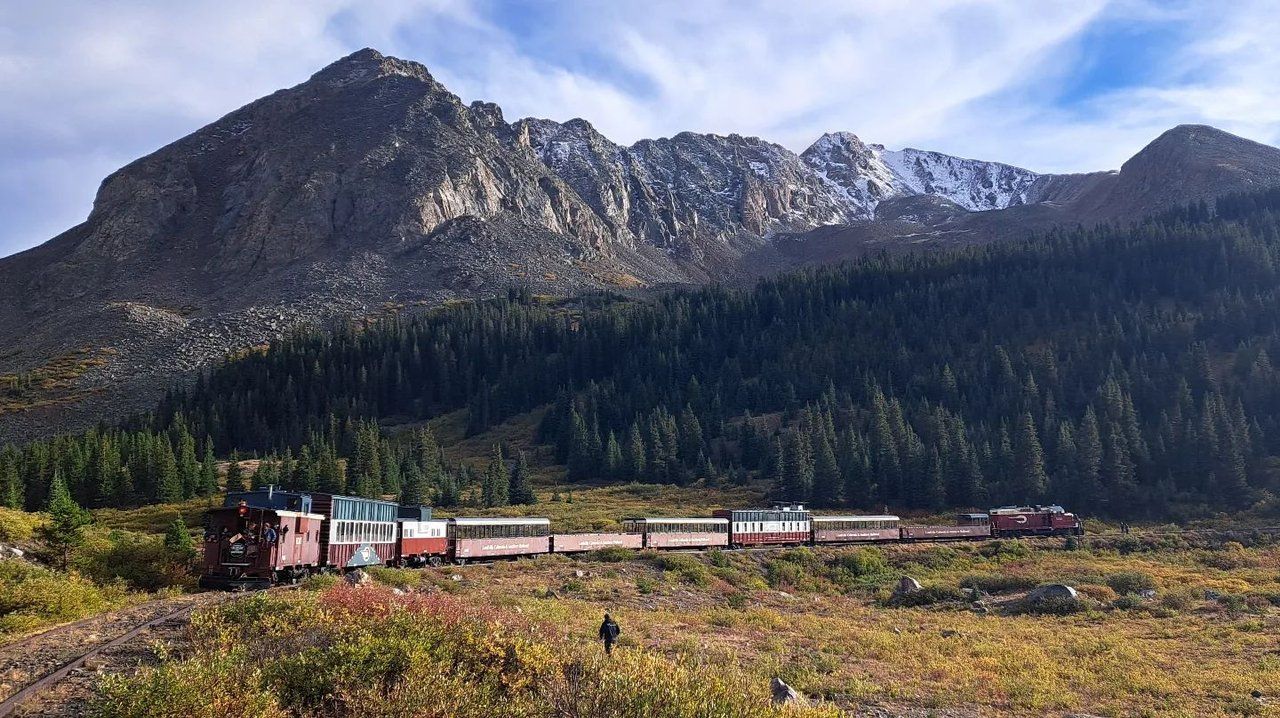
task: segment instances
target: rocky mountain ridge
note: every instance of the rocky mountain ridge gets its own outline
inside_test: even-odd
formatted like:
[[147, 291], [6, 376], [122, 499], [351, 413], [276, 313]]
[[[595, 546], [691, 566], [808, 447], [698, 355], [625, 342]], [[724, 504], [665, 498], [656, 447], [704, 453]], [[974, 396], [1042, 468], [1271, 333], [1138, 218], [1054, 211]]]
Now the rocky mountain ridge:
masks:
[[759, 138], [688, 133], [619, 146], [583, 120], [506, 119], [496, 103], [460, 101], [419, 64], [363, 49], [326, 67], [301, 84], [258, 100], [106, 177], [88, 220], [40, 246], [0, 261], [0, 376], [39, 376], [51, 362], [78, 352], [100, 357], [55, 397], [25, 389], [0, 404], [0, 442], [75, 428], [150, 405], [164, 387], [225, 355], [269, 340], [300, 324], [351, 319], [501, 292], [514, 283], [559, 296], [601, 286], [625, 289], [743, 279], [816, 261], [835, 261], [870, 251], [919, 249], [1010, 238], [1057, 223], [1131, 219], [1178, 202], [1280, 182], [1280, 151], [1205, 127], [1175, 127], [1115, 172], [1059, 176], [914, 149], [890, 151], [844, 132], [826, 134], [800, 154]]

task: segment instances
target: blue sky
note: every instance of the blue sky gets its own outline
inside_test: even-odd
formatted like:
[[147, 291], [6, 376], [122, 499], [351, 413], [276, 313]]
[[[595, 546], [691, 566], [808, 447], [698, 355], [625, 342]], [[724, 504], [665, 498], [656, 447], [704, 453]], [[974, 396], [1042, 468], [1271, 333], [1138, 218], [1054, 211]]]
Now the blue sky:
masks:
[[845, 130], [890, 147], [914, 146], [1056, 172], [1114, 168], [1165, 129], [1183, 122], [1208, 123], [1266, 143], [1280, 144], [1280, 16], [1273, 1], [1202, 2], [1137, 0], [787, 0], [556, 0], [312, 0], [306, 3], [253, 0], [120, 1], [108, 4], [47, 0], [0, 4], [0, 257], [31, 247], [84, 220], [101, 179], [111, 171], [272, 90], [296, 84], [327, 63], [364, 46], [425, 63], [437, 78], [465, 100], [492, 99], [512, 118], [533, 115], [562, 120], [583, 116], [619, 143], [691, 131], [759, 135], [800, 152], [824, 131]]

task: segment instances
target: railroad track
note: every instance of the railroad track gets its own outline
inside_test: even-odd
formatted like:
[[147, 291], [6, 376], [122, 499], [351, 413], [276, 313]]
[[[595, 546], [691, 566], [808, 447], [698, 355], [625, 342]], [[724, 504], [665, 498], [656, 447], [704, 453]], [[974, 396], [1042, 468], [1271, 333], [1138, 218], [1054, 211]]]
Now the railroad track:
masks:
[[[159, 614], [148, 612], [136, 618], [127, 630], [105, 640], [94, 640], [98, 632], [120, 619], [103, 614], [49, 629], [4, 646], [0, 646], [0, 650], [10, 657], [36, 653], [34, 660], [48, 660], [39, 653], [55, 653], [53, 660], [42, 665], [53, 665], [52, 669], [39, 674], [20, 688], [0, 701], [0, 718], [18, 715], [20, 710], [34, 699], [53, 689], [85, 666], [87, 662], [104, 653], [128, 644], [149, 631], [173, 622], [184, 622], [194, 610], [219, 604], [249, 594], [220, 594], [209, 592], [189, 595], [181, 606], [173, 610], [162, 610]], [[69, 656], [63, 649], [86, 640], [90, 642], [73, 648]], [[270, 590], [277, 591], [292, 589], [296, 586], [282, 586]], [[144, 604], [135, 609], [146, 610]]]
[[[109, 649], [126, 643], [145, 631], [151, 628], [171, 620], [178, 620], [193, 611], [196, 606], [193, 604], [145, 622], [117, 637], [95, 646], [64, 663], [57, 669], [40, 677], [0, 703], [0, 718], [10, 716], [20, 707], [38, 694], [67, 678], [73, 671], [83, 666], [87, 660]], [[51, 631], [32, 638], [47, 636]]]

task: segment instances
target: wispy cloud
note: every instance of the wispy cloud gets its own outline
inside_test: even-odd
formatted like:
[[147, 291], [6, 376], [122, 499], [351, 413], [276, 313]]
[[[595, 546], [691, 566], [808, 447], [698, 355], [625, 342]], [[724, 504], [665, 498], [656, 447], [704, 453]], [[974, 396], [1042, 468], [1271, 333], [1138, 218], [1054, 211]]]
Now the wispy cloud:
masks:
[[82, 220], [104, 174], [272, 90], [298, 83], [329, 61], [365, 45], [422, 62], [462, 98], [496, 100], [510, 116], [584, 117], [622, 143], [686, 130], [759, 135], [800, 151], [823, 131], [843, 129], [892, 146], [910, 145], [1015, 163], [1045, 172], [1113, 168], [1161, 131], [1179, 122], [1206, 122], [1266, 142], [1280, 137], [1280, 15], [1268, 1], [1244, 0], [1227, 4], [1163, 0], [915, 0], [811, 0], [799, 4], [757, 0], [650, 0], [639, 2], [476, 0], [314, 0], [304, 3], [239, 0], [86, 4], [49, 0], [0, 4], [0, 256], [33, 245]]

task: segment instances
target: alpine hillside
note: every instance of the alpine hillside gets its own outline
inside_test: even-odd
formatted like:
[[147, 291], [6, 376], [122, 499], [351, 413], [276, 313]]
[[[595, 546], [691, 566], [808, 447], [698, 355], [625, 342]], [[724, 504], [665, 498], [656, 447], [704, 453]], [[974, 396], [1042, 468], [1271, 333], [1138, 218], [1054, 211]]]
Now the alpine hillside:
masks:
[[601, 287], [630, 289], [748, 279], [803, 264], [842, 260], [872, 251], [924, 248], [1015, 238], [1062, 223], [1132, 220], [1176, 204], [1280, 183], [1280, 151], [1206, 127], [1176, 127], [1113, 173], [1058, 176], [913, 149], [891, 151], [845, 132], [830, 132], [800, 154], [758, 138], [687, 133], [621, 146], [582, 120], [506, 119], [495, 103], [460, 101], [419, 64], [365, 49], [331, 64], [301, 84], [266, 96], [117, 171], [104, 180], [87, 221], [35, 248], [0, 262], [0, 443], [88, 425], [148, 407], [176, 380], [229, 354], [264, 344], [298, 325], [377, 316], [411, 307], [497, 294], [515, 285], [558, 296]]

